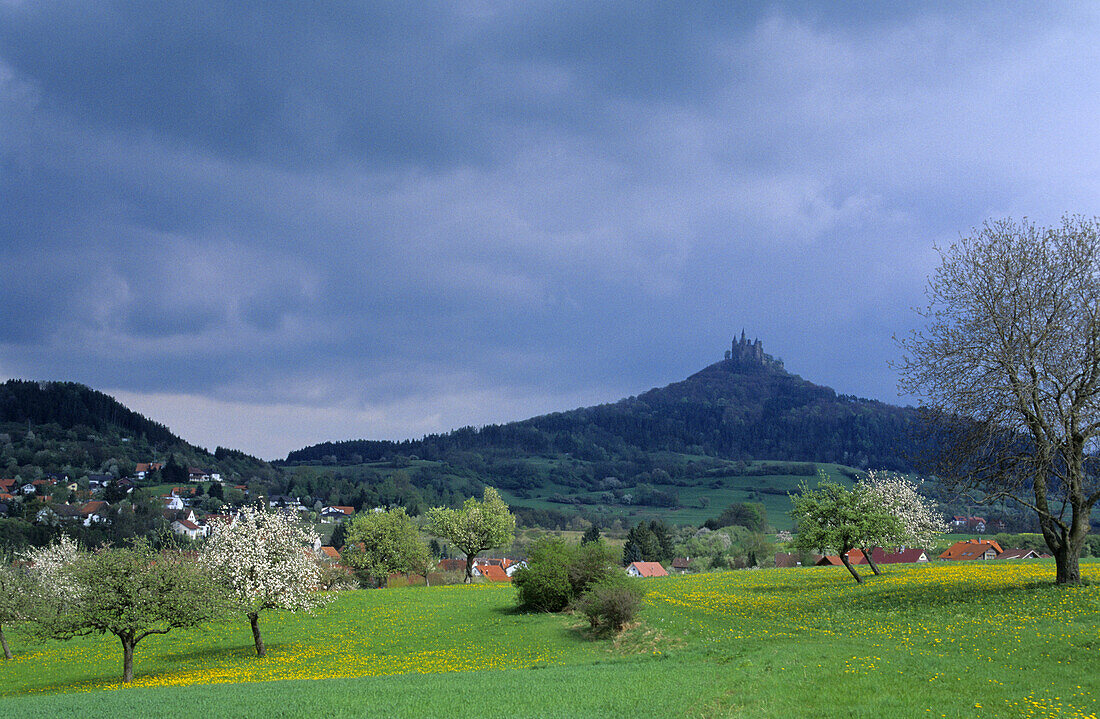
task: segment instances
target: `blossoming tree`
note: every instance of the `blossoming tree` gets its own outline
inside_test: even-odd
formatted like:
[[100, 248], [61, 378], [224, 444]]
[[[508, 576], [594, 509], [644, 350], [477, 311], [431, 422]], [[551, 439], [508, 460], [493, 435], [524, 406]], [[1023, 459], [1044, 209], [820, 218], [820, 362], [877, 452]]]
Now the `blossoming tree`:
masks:
[[928, 546], [936, 535], [946, 532], [948, 528], [935, 502], [923, 496], [914, 483], [895, 473], [873, 470], [856, 486], [875, 512], [882, 508], [898, 521], [882, 525], [885, 530], [880, 536], [865, 536], [862, 549], [875, 574], [880, 572], [871, 555], [871, 550], [877, 546], [893, 545]]
[[199, 561], [226, 585], [250, 621], [257, 655], [263, 657], [266, 653], [259, 626], [259, 616], [262, 611], [272, 609], [310, 611], [326, 602], [328, 597], [320, 593], [321, 569], [311, 550], [316, 534], [300, 526], [297, 519], [287, 514], [245, 507], [232, 522], [219, 524], [203, 548]]

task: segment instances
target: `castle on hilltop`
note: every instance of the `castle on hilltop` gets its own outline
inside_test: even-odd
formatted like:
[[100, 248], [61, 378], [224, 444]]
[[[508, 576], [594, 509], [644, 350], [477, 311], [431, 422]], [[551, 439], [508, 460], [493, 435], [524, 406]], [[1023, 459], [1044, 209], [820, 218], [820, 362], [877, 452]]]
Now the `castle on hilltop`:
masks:
[[739, 340], [734, 339], [730, 349], [725, 352], [725, 360], [734, 360], [742, 364], [771, 365], [782, 368], [782, 362], [764, 353], [761, 339], [748, 340], [743, 329]]

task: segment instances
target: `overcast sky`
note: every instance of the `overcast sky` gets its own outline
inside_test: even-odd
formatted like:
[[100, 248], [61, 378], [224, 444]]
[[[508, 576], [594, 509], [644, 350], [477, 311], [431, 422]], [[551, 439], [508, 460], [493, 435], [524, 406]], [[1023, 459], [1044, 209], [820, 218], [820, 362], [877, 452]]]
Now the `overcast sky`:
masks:
[[1045, 225], [1067, 212], [1097, 215], [1100, 168], [1100, 6], [1086, 3], [791, 4], [598, 2], [250, 3], [0, 0], [0, 377], [78, 381], [107, 392], [201, 446], [233, 446], [269, 459], [320, 440], [409, 437], [613, 400], [681, 379], [715, 361], [743, 327], [794, 373], [844, 392], [902, 404], [889, 361], [899, 354], [892, 338], [913, 328], [935, 251], [990, 218], [1027, 216]]

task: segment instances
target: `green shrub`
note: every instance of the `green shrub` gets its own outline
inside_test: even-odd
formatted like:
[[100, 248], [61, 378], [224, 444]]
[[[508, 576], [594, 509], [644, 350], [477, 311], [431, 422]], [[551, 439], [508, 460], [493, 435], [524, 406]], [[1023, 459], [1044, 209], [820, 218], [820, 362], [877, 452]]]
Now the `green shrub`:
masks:
[[559, 537], [544, 537], [533, 544], [530, 549], [526, 567], [519, 568], [513, 577], [513, 584], [517, 590], [517, 603], [521, 609], [537, 611], [556, 612], [566, 609], [594, 584], [613, 574], [621, 573], [614, 565], [614, 552], [601, 541], [592, 542], [578, 546], [569, 544]]
[[577, 602], [577, 609], [587, 617], [593, 630], [599, 632], [620, 632], [624, 625], [633, 619], [640, 605], [644, 592], [638, 580], [617, 573], [609, 575], [592, 585], [588, 590]]
[[571, 587], [569, 579], [569, 568], [571, 557], [570, 547], [563, 539], [556, 537], [545, 537], [538, 540], [530, 547], [526, 566], [517, 570], [513, 576], [513, 584], [517, 590], [517, 603], [521, 609], [533, 611], [558, 612], [562, 610], [568, 605], [571, 598]]
[[570, 601], [575, 600], [584, 594], [591, 586], [612, 574], [621, 574], [622, 570], [615, 566], [616, 552], [600, 540], [569, 547], [571, 555], [568, 567], [568, 578], [570, 586]]

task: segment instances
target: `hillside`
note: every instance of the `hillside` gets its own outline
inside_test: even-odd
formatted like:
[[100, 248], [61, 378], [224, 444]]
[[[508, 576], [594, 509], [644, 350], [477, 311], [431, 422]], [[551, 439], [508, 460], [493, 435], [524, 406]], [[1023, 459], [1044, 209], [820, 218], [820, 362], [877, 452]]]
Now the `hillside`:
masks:
[[912, 458], [916, 453], [911, 430], [917, 419], [915, 410], [845, 395], [787, 372], [778, 361], [763, 352], [761, 342], [750, 342], [741, 337], [724, 358], [682, 381], [613, 403], [540, 416], [519, 422], [458, 430], [413, 441], [395, 442], [360, 440], [323, 443], [289, 453], [286, 463], [376, 461], [398, 454], [436, 459], [464, 452], [508, 452], [519, 456], [565, 455], [584, 461], [613, 461], [653, 452], [687, 453], [728, 460], [764, 459], [787, 462], [823, 462], [912, 472]]
[[213, 454], [180, 438], [163, 425], [129, 409], [108, 395], [78, 383], [10, 380], [0, 385], [0, 475], [30, 480], [46, 474], [67, 476], [74, 480], [89, 474], [106, 473], [116, 476], [129, 476], [137, 463], [167, 460], [172, 455], [182, 467], [193, 466], [220, 473], [227, 478], [270, 477], [279, 473], [267, 463], [232, 450], [220, 448]]
[[[174, 467], [198, 467], [257, 493], [295, 496], [308, 505], [405, 506], [413, 516], [431, 506], [456, 505], [490, 485], [499, 488], [523, 525], [553, 528], [578, 527], [591, 520], [613, 530], [650, 517], [697, 526], [737, 501], [760, 504], [774, 528], [790, 528], [788, 495], [823, 470], [838, 479], [854, 479], [864, 467], [909, 470], [910, 429], [915, 411], [845, 396], [786, 372], [782, 364], [765, 354], [759, 341], [733, 343], [725, 358], [682, 381], [610, 404], [545, 415], [514, 423], [473, 428], [402, 442], [363, 440], [322, 444], [292, 452], [280, 467], [220, 446], [213, 454], [178, 437], [167, 428], [128, 409], [107, 395], [76, 383], [12, 381], [0, 385], [0, 476], [27, 481], [49, 475], [80, 481], [93, 475], [131, 476], [138, 463], [175, 459]], [[1028, 530], [1032, 524], [1002, 508], [986, 514], [1004, 520], [1007, 529]], [[933, 485], [928, 486], [949, 512], [967, 513]], [[187, 480], [153, 474], [141, 486], [176, 484]]]
[[918, 449], [913, 440], [917, 411], [837, 393], [786, 371], [781, 362], [766, 354], [760, 341], [751, 342], [742, 337], [725, 352], [725, 358], [676, 383], [612, 403], [539, 416], [519, 422], [464, 429], [402, 442], [362, 440], [323, 443], [289, 453], [284, 465], [289, 469], [288, 493], [305, 493], [334, 483], [366, 492], [371, 500], [416, 506], [453, 503], [489, 484], [499, 488], [524, 522], [563, 527], [576, 514], [601, 523], [657, 517], [676, 523], [699, 524], [733, 502], [762, 503], [775, 527], [788, 528], [789, 493], [823, 469], [836, 478], [853, 478], [869, 467], [911, 472]]

